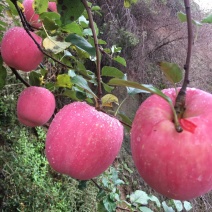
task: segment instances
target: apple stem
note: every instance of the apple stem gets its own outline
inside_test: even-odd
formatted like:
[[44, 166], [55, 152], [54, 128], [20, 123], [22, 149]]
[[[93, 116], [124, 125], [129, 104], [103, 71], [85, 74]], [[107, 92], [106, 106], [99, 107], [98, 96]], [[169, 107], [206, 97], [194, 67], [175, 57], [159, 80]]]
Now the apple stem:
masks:
[[176, 100], [174, 108], [177, 114], [177, 117], [178, 119], [183, 117], [184, 112], [186, 108], [185, 108], [186, 90], [189, 83], [189, 78], [190, 64], [192, 48], [193, 40], [192, 24], [191, 13], [190, 4], [189, 0], [184, 0], [184, 2], [186, 13], [187, 21], [188, 39], [188, 45], [187, 52], [186, 63], [184, 66], [185, 74], [183, 84], [176, 98]]
[[101, 74], [101, 59], [99, 47], [98, 40], [96, 32], [94, 25], [93, 17], [90, 6], [88, 4], [86, 0], [81, 0], [87, 12], [89, 21], [90, 27], [92, 31], [96, 53], [96, 68], [97, 78], [98, 94], [97, 93], [98, 98], [97, 100], [98, 104], [96, 106], [97, 110], [101, 110], [101, 106], [102, 104], [101, 99], [102, 95]]

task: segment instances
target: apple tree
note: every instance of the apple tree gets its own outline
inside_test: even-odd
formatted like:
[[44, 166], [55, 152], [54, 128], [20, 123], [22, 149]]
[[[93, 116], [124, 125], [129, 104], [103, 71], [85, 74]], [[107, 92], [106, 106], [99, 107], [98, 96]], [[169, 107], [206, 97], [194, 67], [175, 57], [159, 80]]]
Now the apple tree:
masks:
[[[103, 173], [113, 162], [120, 150], [124, 137], [124, 127], [131, 128], [131, 143], [132, 157], [141, 176], [153, 189], [167, 197], [179, 200], [189, 200], [204, 194], [212, 189], [212, 172], [209, 168], [212, 164], [212, 157], [210, 153], [212, 149], [212, 136], [210, 128], [212, 124], [212, 94], [193, 88], [188, 88], [193, 37], [192, 24], [199, 27], [203, 24], [212, 22], [211, 15], [199, 22], [192, 19], [189, 0], [184, 0], [186, 14], [181, 12], [178, 17], [181, 22], [186, 22], [188, 27], [188, 49], [184, 69], [184, 78], [182, 69], [177, 64], [161, 61], [159, 65], [169, 81], [173, 84], [173, 88], [161, 91], [153, 86], [127, 80], [127, 75], [115, 67], [105, 66], [101, 62], [102, 55], [106, 54], [111, 60], [122, 66], [127, 66], [125, 59], [120, 56], [121, 49], [115, 45], [110, 48], [106, 47], [106, 42], [99, 38], [101, 33], [93, 18], [94, 14], [101, 15], [100, 7], [85, 0], [60, 0], [56, 1], [40, 0], [5, 0], [0, 3], [0, 9], [2, 14], [6, 12], [10, 15], [10, 19], [0, 21], [1, 35], [1, 55], [0, 86], [3, 90], [6, 83], [7, 73], [12, 72], [27, 88], [23, 90], [18, 100], [17, 107], [17, 115], [20, 122], [27, 126], [32, 127], [44, 125], [48, 128], [45, 153], [51, 167], [58, 172], [80, 180], [92, 180], [99, 189], [99, 211], [115, 211], [121, 201], [119, 196], [113, 188], [103, 190], [93, 178]], [[120, 108], [124, 101], [119, 105], [118, 97], [113, 92], [115, 86], [125, 86], [127, 95], [145, 92], [154, 94], [141, 104], [131, 125], [129, 118], [120, 113]], [[160, 204], [157, 198], [146, 195], [145, 201], [138, 200], [145, 194], [138, 190], [129, 197], [131, 203], [125, 202], [125, 206], [131, 210], [147, 211], [146, 205], [151, 201], [155, 202], [159, 208]], [[58, 107], [57, 100], [62, 97], [68, 98], [68, 103]], [[124, 5], [128, 7], [137, 1], [124, 1]], [[183, 79], [182, 86], [178, 89], [175, 83], [180, 83]], [[115, 185], [120, 185], [123, 181], [117, 180]], [[120, 106], [114, 107], [114, 103]]]

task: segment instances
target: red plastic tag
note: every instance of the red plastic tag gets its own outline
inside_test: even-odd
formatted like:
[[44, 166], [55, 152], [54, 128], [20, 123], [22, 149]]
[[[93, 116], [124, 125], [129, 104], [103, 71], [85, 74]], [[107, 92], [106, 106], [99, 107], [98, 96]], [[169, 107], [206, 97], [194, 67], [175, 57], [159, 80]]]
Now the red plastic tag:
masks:
[[186, 119], [181, 119], [179, 120], [181, 125], [183, 129], [192, 133], [194, 133], [197, 126], [198, 125], [196, 125], [192, 122]]

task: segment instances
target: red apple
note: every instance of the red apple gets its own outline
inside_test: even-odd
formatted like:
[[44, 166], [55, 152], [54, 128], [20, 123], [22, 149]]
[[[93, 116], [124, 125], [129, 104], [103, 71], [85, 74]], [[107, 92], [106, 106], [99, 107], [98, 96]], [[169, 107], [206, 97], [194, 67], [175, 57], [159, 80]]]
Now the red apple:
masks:
[[[41, 51], [38, 48], [32, 39], [27, 33], [24, 28], [18, 27], [13, 27], [6, 32], [1, 42], [1, 54], [4, 61], [7, 65], [18, 70], [21, 70], [26, 72], [31, 71], [37, 68], [37, 66], [41, 63], [43, 59], [43, 55]], [[38, 44], [42, 45], [42, 38], [32, 32], [30, 32], [31, 34], [38, 43]]]
[[84, 102], [76, 102], [65, 106], [57, 113], [49, 128], [46, 139], [46, 150], [45, 148], [46, 155], [51, 167], [58, 172], [80, 180], [87, 180], [96, 177], [105, 171], [112, 163], [120, 150], [123, 138], [123, 127], [118, 120], [102, 112], [98, 111], [93, 107]]
[[[169, 104], [163, 99], [156, 95], [150, 96], [147, 100], [142, 103], [137, 112], [134, 119], [131, 132], [131, 146], [133, 159], [136, 167], [142, 178], [154, 189], [158, 192], [167, 197], [180, 200], [187, 200], [195, 198], [208, 192], [212, 189], [212, 102], [212, 95], [199, 89], [187, 88], [186, 109], [183, 118], [181, 122], [184, 129], [182, 133], [176, 132], [173, 120], [173, 115]], [[167, 89], [162, 91], [174, 101], [176, 97], [175, 89]]]
[[[23, 2], [24, 10], [24, 14], [26, 18], [26, 19], [30, 24], [31, 25], [36, 28], [40, 28], [42, 26], [42, 22], [39, 19], [39, 15], [35, 13], [33, 6], [34, 0], [24, 0]], [[49, 2], [48, 5], [48, 9], [53, 12], [57, 12], [57, 9], [56, 2]]]
[[40, 126], [44, 124], [50, 119], [54, 112], [55, 108], [55, 100], [54, 96], [50, 91], [42, 87], [32, 86], [23, 90], [20, 95], [18, 99], [17, 106], [17, 114], [19, 121], [23, 124], [27, 126], [33, 127]]

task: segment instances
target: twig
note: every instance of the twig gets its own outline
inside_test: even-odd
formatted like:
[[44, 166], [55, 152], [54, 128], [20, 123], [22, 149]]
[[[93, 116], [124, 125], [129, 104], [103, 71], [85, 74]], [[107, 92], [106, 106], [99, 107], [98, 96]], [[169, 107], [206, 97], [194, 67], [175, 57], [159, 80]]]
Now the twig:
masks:
[[15, 76], [16, 76], [16, 78], [22, 82], [26, 87], [30, 87], [30, 84], [24, 80], [21, 76], [17, 71], [17, 70], [11, 67], [10, 68]]
[[85, 0], [81, 0], [87, 12], [89, 20], [90, 28], [91, 28], [94, 40], [95, 47], [96, 53], [96, 71], [97, 75], [98, 93], [98, 97], [97, 102], [98, 100], [98, 105], [96, 105], [96, 108], [100, 110], [101, 108], [101, 104], [102, 104], [101, 100], [102, 94], [101, 75], [101, 60], [99, 48], [98, 40], [95, 29], [94, 25], [93, 16], [91, 10], [91, 9], [88, 5], [87, 1]]
[[100, 186], [98, 184], [94, 179], [91, 179], [91, 180], [99, 190], [104, 190], [105, 191], [110, 192], [112, 191], [106, 188], [103, 188]]
[[[184, 66], [185, 74], [183, 84], [177, 96], [175, 106], [175, 110], [177, 114], [178, 118], [182, 118], [185, 110], [187, 108], [185, 108], [186, 90], [189, 83], [189, 76], [190, 64], [192, 48], [193, 37], [192, 28], [192, 21], [191, 17], [190, 4], [189, 0], [184, 0], [184, 3], [186, 11], [187, 20], [188, 38], [188, 47], [187, 52], [186, 63]], [[176, 130], [179, 132], [182, 132], [182, 127], [180, 131]]]

